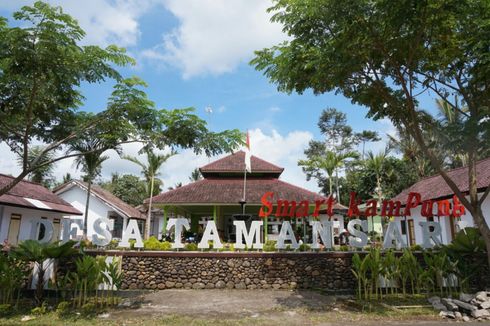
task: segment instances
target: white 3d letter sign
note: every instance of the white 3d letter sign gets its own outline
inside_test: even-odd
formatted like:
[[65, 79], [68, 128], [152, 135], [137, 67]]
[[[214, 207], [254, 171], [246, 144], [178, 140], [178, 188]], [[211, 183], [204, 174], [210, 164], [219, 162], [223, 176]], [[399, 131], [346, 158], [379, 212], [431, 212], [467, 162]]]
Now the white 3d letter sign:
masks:
[[200, 249], [205, 249], [209, 248], [209, 241], [213, 241], [213, 248], [222, 248], [223, 246], [218, 235], [218, 233], [215, 222], [213, 221], [208, 221], [201, 240], [198, 245], [199, 250]]
[[[263, 249], [263, 245], [260, 241], [260, 230], [263, 225], [263, 221], [252, 221], [250, 230], [247, 234], [247, 230], [245, 221], [241, 221], [235, 220], [233, 223], [236, 229], [236, 239], [235, 248], [240, 249], [245, 249], [245, 245], [242, 241], [244, 237], [247, 248], [259, 249]], [[255, 237], [255, 243], [253, 241]]]
[[188, 220], [184, 218], [171, 218], [168, 222], [166, 229], [168, 231], [173, 227], [175, 227], [174, 234], [174, 243], [172, 244], [172, 248], [176, 249], [180, 248], [184, 248], [184, 245], [181, 240], [182, 238], [182, 234], [184, 227], [187, 231], [190, 227]]

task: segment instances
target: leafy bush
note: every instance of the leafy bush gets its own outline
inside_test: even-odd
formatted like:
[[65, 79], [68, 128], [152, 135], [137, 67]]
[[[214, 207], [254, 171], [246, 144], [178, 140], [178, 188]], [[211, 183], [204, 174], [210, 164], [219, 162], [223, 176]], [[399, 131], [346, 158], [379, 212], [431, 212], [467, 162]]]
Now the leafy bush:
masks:
[[166, 241], [164, 242], [160, 242], [156, 237], [152, 236], [148, 239], [143, 241], [145, 250], [157, 250], [164, 251], [171, 250], [172, 246], [170, 242]]
[[71, 309], [71, 305], [70, 303], [66, 301], [63, 301], [59, 303], [56, 309], [56, 312], [58, 316], [63, 317], [68, 315]]
[[299, 251], [303, 252], [306, 251], [310, 251], [311, 249], [310, 245], [304, 243], [299, 246]]
[[41, 306], [36, 307], [32, 309], [31, 310], [31, 314], [36, 315], [43, 315], [47, 313], [48, 311], [47, 303], [45, 302], [43, 302]]
[[339, 249], [341, 250], [339, 251], [349, 251], [349, 247], [346, 245], [341, 245]]
[[12, 306], [9, 304], [0, 304], [0, 317], [3, 316], [7, 316], [12, 313]]
[[231, 251], [235, 251], [234, 246], [234, 244], [232, 243], [224, 243], [222, 248], [219, 249], [220, 252]]
[[272, 240], [267, 240], [265, 244], [263, 246], [263, 251], [266, 252], [272, 252], [276, 251], [276, 241]]
[[86, 303], [81, 307], [81, 311], [84, 316], [93, 316], [97, 314], [97, 308], [95, 304], [93, 303]]
[[198, 248], [197, 244], [193, 243], [187, 243], [184, 248], [185, 251], [197, 251], [198, 249]]

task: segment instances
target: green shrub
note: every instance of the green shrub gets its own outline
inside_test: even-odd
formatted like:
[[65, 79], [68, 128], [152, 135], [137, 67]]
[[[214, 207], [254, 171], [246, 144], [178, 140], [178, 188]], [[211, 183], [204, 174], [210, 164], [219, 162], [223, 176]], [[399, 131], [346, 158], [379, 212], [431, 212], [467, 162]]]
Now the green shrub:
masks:
[[156, 237], [152, 236], [148, 239], [143, 241], [145, 250], [160, 250], [160, 242]]
[[305, 251], [309, 251], [311, 250], [311, 246], [307, 244], [304, 243], [299, 246], [299, 251], [303, 252]]
[[56, 312], [58, 316], [62, 317], [68, 315], [71, 309], [71, 305], [70, 303], [66, 301], [63, 301], [59, 303], [56, 309]]
[[93, 303], [86, 303], [81, 307], [81, 311], [83, 315], [88, 316], [92, 316], [96, 314], [97, 314], [97, 308], [95, 304]]
[[36, 315], [43, 315], [47, 313], [48, 312], [47, 303], [45, 302], [43, 302], [41, 306], [31, 309], [31, 314]]
[[187, 243], [184, 248], [185, 251], [197, 251], [198, 249], [198, 248], [197, 244], [193, 243]]
[[276, 251], [276, 241], [272, 240], [267, 240], [265, 244], [263, 246], [263, 251], [266, 252], [272, 252]]
[[107, 250], [113, 250], [118, 248], [119, 241], [115, 239], [114, 239], [112, 240], [111, 240], [109, 244], [104, 248]]
[[12, 306], [9, 304], [0, 304], [0, 316], [7, 316], [12, 313]]
[[349, 247], [346, 245], [341, 245], [339, 249], [341, 250], [339, 251], [349, 251]]
[[172, 250], [172, 245], [169, 241], [165, 241], [160, 243], [160, 250], [164, 251], [168, 251]]
[[148, 239], [143, 241], [145, 250], [154, 250], [167, 251], [172, 249], [172, 247], [171, 243], [167, 241], [163, 242], [161, 242], [155, 237], [153, 236]]
[[234, 246], [234, 244], [232, 243], [224, 243], [222, 248], [219, 249], [220, 252], [229, 251], [235, 251]]
[[418, 245], [414, 245], [410, 246], [411, 251], [422, 251], [423, 249], [420, 245], [416, 244]]

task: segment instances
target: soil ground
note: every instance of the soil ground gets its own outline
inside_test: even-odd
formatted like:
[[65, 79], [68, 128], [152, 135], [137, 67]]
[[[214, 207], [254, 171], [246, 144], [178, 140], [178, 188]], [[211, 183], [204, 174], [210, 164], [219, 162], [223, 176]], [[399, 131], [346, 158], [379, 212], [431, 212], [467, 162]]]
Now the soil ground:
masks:
[[[327, 295], [313, 291], [231, 290], [164, 290], [155, 292], [137, 293], [125, 292], [119, 307], [98, 315], [90, 317], [75, 314], [71, 316], [62, 318], [53, 312], [40, 316], [29, 316], [29, 321], [21, 321], [26, 315], [12, 316], [8, 318], [0, 318], [0, 325], [76, 325], [80, 326], [97, 325], [169, 325], [202, 326], [211, 325], [215, 326], [248, 325], [260, 326], [265, 325], [352, 325], [360, 326], [386, 324], [435, 326], [453, 324], [446, 320], [442, 320], [432, 308], [426, 306], [428, 301], [423, 297], [406, 299], [399, 297], [388, 298], [382, 302], [375, 301], [359, 303], [351, 297]], [[464, 325], [477, 325], [490, 324], [485, 322], [469, 322]], [[409, 309], [393, 308], [393, 306], [408, 306], [413, 306]]]

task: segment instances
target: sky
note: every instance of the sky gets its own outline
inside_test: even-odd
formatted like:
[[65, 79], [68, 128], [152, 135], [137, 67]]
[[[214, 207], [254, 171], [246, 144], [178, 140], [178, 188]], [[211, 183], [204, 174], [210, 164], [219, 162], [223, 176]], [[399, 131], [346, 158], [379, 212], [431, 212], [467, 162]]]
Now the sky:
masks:
[[[318, 96], [308, 92], [301, 95], [281, 93], [258, 71], [248, 64], [256, 50], [272, 46], [287, 39], [280, 25], [271, 23], [270, 16], [265, 10], [272, 4], [269, 0], [86, 0], [82, 1], [54, 0], [48, 3], [62, 6], [65, 12], [76, 18], [87, 34], [82, 43], [104, 46], [111, 44], [125, 47], [130, 55], [137, 60], [137, 65], [120, 70], [126, 77], [137, 76], [148, 82], [147, 94], [159, 109], [194, 107], [198, 115], [207, 121], [210, 129], [214, 131], [237, 128], [243, 131], [249, 130], [252, 154], [285, 168], [281, 179], [314, 191], [320, 190], [314, 180], [307, 181], [305, 175], [297, 165], [297, 160], [305, 158], [303, 153], [311, 139], [322, 140], [317, 125], [318, 119], [323, 109], [333, 107], [343, 111], [354, 131], [376, 130], [384, 141], [368, 145], [367, 149], [378, 151], [384, 148], [387, 134], [394, 134], [394, 126], [387, 120], [373, 121], [365, 117], [368, 109], [354, 105], [341, 95], [330, 93]], [[166, 188], [181, 182], [187, 185], [191, 171], [216, 159], [196, 155], [190, 150], [183, 150], [168, 160], [160, 172]], [[113, 83], [107, 83], [81, 86], [86, 100], [81, 109], [96, 112], [104, 108]], [[123, 160], [114, 152], [109, 152], [110, 159], [103, 164], [101, 180], [108, 180], [113, 172], [140, 175], [139, 167], [128, 161]], [[6, 145], [0, 143], [0, 173], [16, 175], [20, 170], [15, 158]], [[12, 13], [32, 1], [16, 0], [1, 0], [0, 5], [0, 15], [8, 18], [13, 24]], [[55, 175], [60, 179], [67, 172], [76, 177], [80, 176], [72, 161], [67, 159], [56, 164]], [[133, 144], [123, 147], [124, 154], [136, 156], [140, 145]]]

